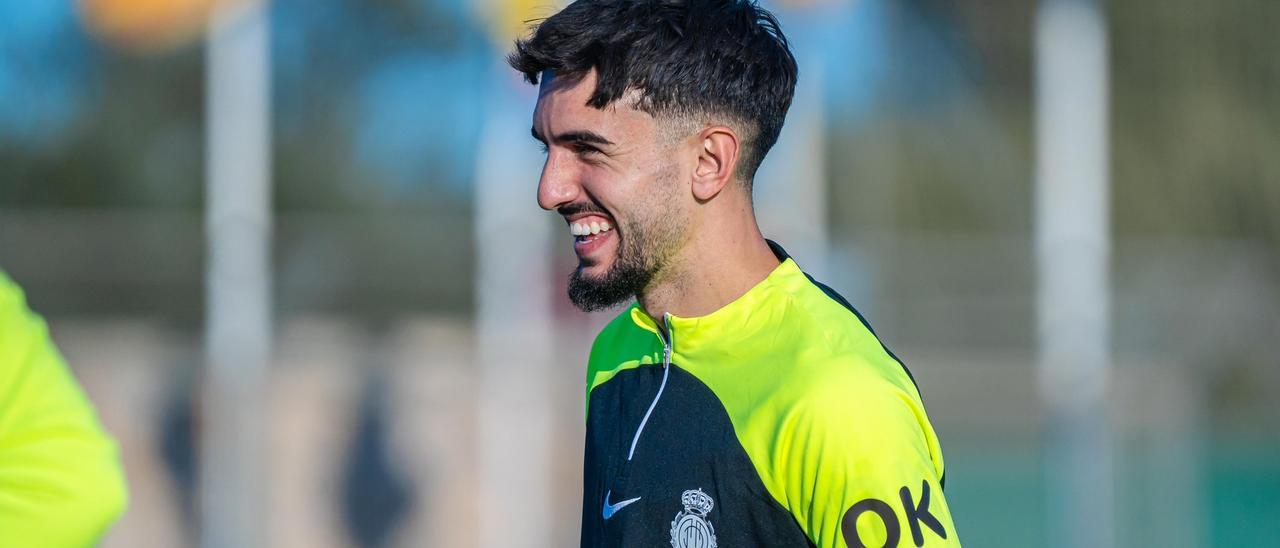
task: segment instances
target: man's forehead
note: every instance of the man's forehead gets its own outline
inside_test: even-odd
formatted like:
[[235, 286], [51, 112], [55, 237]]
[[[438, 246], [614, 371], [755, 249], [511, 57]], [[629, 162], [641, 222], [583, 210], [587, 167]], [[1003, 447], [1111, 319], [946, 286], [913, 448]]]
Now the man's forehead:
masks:
[[542, 127], [543, 124], [558, 125], [562, 123], [577, 125], [585, 124], [595, 126], [597, 130], [606, 130], [618, 126], [636, 129], [635, 125], [652, 123], [651, 116], [634, 108], [631, 101], [625, 99], [613, 102], [601, 109], [586, 104], [595, 91], [596, 83], [594, 71], [578, 76], [555, 75], [547, 70], [540, 78], [538, 99], [534, 114], [534, 127], [536, 132], [565, 130], [570, 128]]
[[552, 99], [557, 101], [564, 100], [587, 108], [586, 103], [593, 93], [596, 86], [596, 80], [593, 71], [583, 75], [571, 76], [557, 75], [549, 71], [544, 71], [540, 78], [538, 96], [538, 100], [540, 104], [547, 100]]

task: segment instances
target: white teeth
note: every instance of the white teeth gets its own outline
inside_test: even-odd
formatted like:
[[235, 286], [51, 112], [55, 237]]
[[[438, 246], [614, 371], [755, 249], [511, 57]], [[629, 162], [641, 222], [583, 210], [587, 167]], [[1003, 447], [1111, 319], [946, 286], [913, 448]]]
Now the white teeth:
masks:
[[600, 221], [588, 224], [576, 223], [571, 223], [570, 227], [570, 231], [573, 236], [583, 236], [594, 235], [609, 231], [613, 227], [606, 221]]

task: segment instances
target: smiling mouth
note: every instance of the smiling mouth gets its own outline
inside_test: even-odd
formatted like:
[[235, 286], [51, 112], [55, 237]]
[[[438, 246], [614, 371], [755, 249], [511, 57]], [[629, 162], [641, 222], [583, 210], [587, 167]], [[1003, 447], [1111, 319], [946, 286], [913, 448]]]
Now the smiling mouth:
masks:
[[594, 241], [601, 238], [613, 229], [612, 225], [607, 221], [594, 221], [590, 223], [581, 223], [575, 222], [570, 224], [570, 231], [577, 243], [585, 243]]

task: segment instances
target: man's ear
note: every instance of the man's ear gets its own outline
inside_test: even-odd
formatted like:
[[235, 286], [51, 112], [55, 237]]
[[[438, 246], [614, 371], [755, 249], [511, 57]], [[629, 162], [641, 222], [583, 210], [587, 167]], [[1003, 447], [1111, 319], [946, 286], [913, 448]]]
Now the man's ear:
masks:
[[696, 199], [701, 203], [713, 198], [733, 181], [740, 153], [740, 143], [738, 135], [730, 127], [719, 125], [705, 128], [697, 134], [699, 148], [696, 165], [692, 179], [692, 190]]

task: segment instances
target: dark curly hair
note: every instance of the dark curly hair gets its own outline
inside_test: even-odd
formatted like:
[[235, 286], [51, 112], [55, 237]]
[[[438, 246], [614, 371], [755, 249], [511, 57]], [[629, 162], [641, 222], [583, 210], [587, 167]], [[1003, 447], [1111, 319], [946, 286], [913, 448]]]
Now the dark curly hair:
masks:
[[715, 121], [729, 124], [742, 134], [743, 150], [736, 175], [749, 185], [765, 155], [777, 140], [794, 93], [798, 69], [788, 43], [775, 16], [751, 0], [578, 0], [536, 25], [530, 37], [518, 40], [507, 61], [533, 85], [545, 70], [559, 77], [578, 78], [596, 69], [598, 83], [586, 105], [602, 109], [631, 92], [636, 93], [635, 107], [654, 116], [695, 125]]

